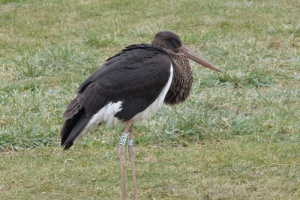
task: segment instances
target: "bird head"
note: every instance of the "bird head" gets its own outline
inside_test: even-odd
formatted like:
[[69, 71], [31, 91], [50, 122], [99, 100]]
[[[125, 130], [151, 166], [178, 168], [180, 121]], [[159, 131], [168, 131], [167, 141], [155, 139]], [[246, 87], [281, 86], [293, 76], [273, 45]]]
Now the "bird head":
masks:
[[203, 66], [211, 69], [216, 71], [220, 71], [217, 67], [203, 59], [186, 47], [183, 43], [180, 37], [176, 34], [170, 31], [161, 31], [163, 32], [158, 32], [155, 36], [152, 42], [152, 45], [157, 46], [175, 53], [181, 53], [185, 55], [188, 58], [198, 63]]

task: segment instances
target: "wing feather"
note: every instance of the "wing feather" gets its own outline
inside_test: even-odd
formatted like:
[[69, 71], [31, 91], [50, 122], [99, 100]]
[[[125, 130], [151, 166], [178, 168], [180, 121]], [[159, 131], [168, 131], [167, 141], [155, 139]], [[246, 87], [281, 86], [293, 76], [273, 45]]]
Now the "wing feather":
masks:
[[131, 119], [138, 113], [144, 110], [155, 101], [168, 81], [170, 76], [171, 58], [162, 50], [148, 45], [142, 44], [138, 45], [129, 46], [120, 53], [109, 59], [87, 79], [83, 82], [79, 88], [77, 97], [72, 100], [68, 106], [63, 116], [66, 120], [61, 132], [62, 144], [66, 149], [72, 146], [73, 142], [79, 135], [93, 115], [110, 102], [114, 102], [122, 101], [122, 109], [114, 116], [124, 121]]

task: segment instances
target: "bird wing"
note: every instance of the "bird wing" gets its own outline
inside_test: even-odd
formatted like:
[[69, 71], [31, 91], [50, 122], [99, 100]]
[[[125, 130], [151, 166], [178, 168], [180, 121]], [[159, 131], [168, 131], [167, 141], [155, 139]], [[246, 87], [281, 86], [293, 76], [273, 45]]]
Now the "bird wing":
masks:
[[140, 112], [146, 109], [157, 98], [168, 81], [170, 77], [170, 69], [172, 61], [168, 55], [163, 50], [155, 48], [149, 45], [132, 45], [123, 50], [122, 52], [109, 59], [82, 84], [79, 88], [77, 97], [71, 101], [64, 114], [64, 119], [70, 119], [84, 108], [84, 110], [86, 117], [90, 117], [97, 113], [102, 108], [110, 102], [114, 103], [115, 102], [122, 101], [122, 110], [115, 115], [118, 118], [125, 121], [130, 119]]

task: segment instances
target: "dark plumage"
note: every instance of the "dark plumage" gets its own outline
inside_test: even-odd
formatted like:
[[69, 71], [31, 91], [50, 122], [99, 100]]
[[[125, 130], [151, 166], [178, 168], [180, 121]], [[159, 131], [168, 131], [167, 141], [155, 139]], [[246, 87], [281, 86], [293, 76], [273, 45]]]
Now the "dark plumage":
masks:
[[[169, 69], [171, 60], [166, 52], [159, 48], [146, 44], [132, 45], [126, 48], [120, 53], [110, 58], [79, 87], [77, 97], [70, 102], [63, 116], [66, 120], [61, 132], [61, 144], [67, 149], [72, 146], [73, 142], [83, 129], [91, 117], [95, 114], [109, 102], [114, 102], [123, 101], [122, 110], [114, 115], [122, 121], [128, 121], [138, 113], [146, 109], [157, 97], [168, 80], [170, 74]], [[153, 57], [157, 58], [154, 61]], [[147, 70], [143, 69], [147, 67]], [[141, 91], [147, 91], [146, 93]]]
[[[71, 101], [63, 115], [65, 122], [61, 130], [61, 145], [66, 149], [70, 148], [73, 144], [75, 140], [101, 123], [109, 125], [121, 122], [125, 122], [125, 135], [130, 131], [129, 138], [133, 139], [133, 123], [137, 121], [145, 119], [153, 115], [162, 106], [163, 102], [167, 104], [176, 104], [184, 101], [189, 96], [193, 82], [193, 78], [188, 58], [214, 70], [219, 71], [215, 66], [201, 59], [183, 45], [179, 36], [169, 31], [164, 31], [156, 34], [151, 44], [142, 44], [132, 45], [127, 47], [119, 53], [107, 60], [104, 64], [82, 83], [78, 90], [77, 96]], [[122, 142], [120, 142], [119, 150], [121, 162], [123, 157], [124, 151]], [[130, 144], [129, 148], [133, 149], [133, 144]], [[123, 200], [125, 195], [123, 190]], [[134, 155], [131, 151], [130, 156]], [[137, 195], [135, 189], [135, 197]]]

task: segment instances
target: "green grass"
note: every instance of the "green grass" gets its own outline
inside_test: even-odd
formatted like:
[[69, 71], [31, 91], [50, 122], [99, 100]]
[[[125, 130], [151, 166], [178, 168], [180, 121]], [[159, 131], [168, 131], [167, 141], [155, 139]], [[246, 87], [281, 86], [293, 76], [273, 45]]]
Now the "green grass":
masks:
[[[140, 144], [137, 148], [137, 166], [139, 193], [141, 199], [294, 199], [299, 197], [299, 178], [300, 174], [298, 144], [286, 142], [278, 143], [252, 143], [240, 137], [240, 140], [219, 142], [209, 142], [187, 147], [162, 147], [151, 145], [145, 147]], [[77, 153], [69, 152], [63, 153], [59, 148], [42, 148], [15, 153], [11, 152], [4, 154], [0, 164], [0, 168], [3, 175], [0, 187], [2, 199], [120, 199], [120, 181], [118, 159], [115, 148], [99, 147], [87, 147], [79, 146], [72, 149]], [[131, 188], [130, 173], [127, 173], [128, 187]], [[128, 190], [128, 196], [132, 199], [132, 191]], [[8, 166], [7, 162], [14, 166]]]
[[[120, 195], [120, 183], [119, 166], [116, 145], [123, 127], [106, 129], [98, 128], [78, 143], [69, 151], [63, 154], [59, 146], [59, 131], [63, 120], [61, 116], [68, 102], [73, 98], [80, 83], [103, 63], [105, 59], [113, 55], [129, 44], [150, 42], [157, 31], [172, 30], [179, 34], [187, 45], [202, 57], [220, 67], [222, 73], [216, 73], [191, 63], [195, 79], [192, 94], [184, 104], [174, 107], [164, 107], [152, 118], [136, 126], [136, 133], [138, 186], [141, 199], [300, 199], [299, 165], [300, 119], [300, 9], [298, 0], [282, 1], [215, 0], [209, 1], [128, 1], [72, 1], [0, 0], [0, 168], [0, 199], [118, 199]], [[132, 198], [132, 187], [129, 181], [127, 194]]]

